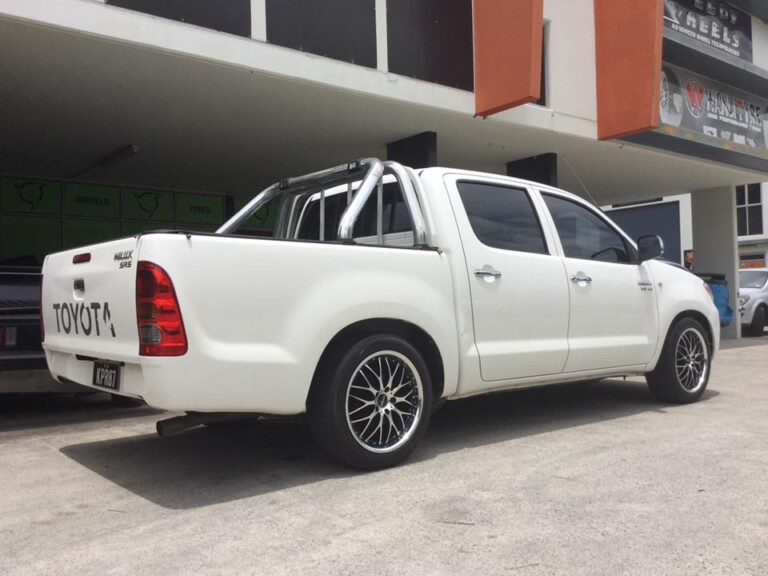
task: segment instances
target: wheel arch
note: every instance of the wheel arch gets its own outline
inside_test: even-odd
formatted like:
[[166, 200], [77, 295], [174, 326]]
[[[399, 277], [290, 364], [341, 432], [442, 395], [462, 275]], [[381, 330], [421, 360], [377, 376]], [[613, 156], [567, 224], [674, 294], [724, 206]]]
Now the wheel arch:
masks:
[[308, 397], [313, 393], [319, 375], [337, 348], [352, 340], [357, 340], [373, 334], [390, 334], [401, 337], [409, 342], [420, 352], [428, 368], [432, 385], [433, 397], [435, 401], [441, 397], [444, 391], [445, 369], [442, 355], [432, 336], [419, 326], [406, 321], [388, 318], [373, 318], [356, 322], [340, 330], [328, 343], [322, 353], [314, 371]]
[[705, 330], [710, 350], [710, 362], [715, 353], [714, 344], [714, 330], [709, 321], [705, 315], [695, 310], [685, 310], [674, 317], [667, 327], [665, 332], [663, 345], [666, 341], [673, 327], [681, 320], [685, 318], [690, 318], [700, 323]]

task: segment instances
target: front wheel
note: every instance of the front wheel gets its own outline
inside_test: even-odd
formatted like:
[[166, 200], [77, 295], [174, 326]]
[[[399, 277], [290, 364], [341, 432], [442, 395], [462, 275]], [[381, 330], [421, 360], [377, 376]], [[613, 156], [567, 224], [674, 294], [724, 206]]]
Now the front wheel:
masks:
[[753, 319], [749, 331], [752, 336], [762, 336], [763, 334], [766, 322], [766, 306], [760, 305], [754, 312]]
[[311, 431], [317, 443], [333, 456], [351, 466], [363, 469], [381, 469], [400, 463], [413, 451], [425, 433], [431, 412], [432, 399], [431, 384], [428, 368], [419, 351], [407, 341], [398, 336], [382, 334], [366, 337], [348, 347], [336, 349], [322, 366], [308, 400], [308, 418]]
[[674, 325], [668, 334], [656, 368], [645, 376], [652, 394], [662, 401], [682, 404], [693, 402], [699, 399], [706, 388], [710, 373], [711, 347], [705, 330], [699, 322], [690, 318], [683, 318]]

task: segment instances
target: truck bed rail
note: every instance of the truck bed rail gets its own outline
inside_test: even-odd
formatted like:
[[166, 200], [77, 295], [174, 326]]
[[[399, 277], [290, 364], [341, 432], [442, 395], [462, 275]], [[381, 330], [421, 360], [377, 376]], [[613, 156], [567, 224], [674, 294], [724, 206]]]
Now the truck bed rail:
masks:
[[[325, 241], [325, 198], [327, 189], [346, 184], [348, 205], [338, 224], [338, 241], [352, 243], [354, 227], [373, 191], [377, 189], [377, 235], [379, 243], [383, 243], [382, 234], [382, 217], [383, 176], [392, 175], [400, 188], [412, 221], [415, 247], [428, 247], [429, 243], [425, 221], [420, 207], [416, 190], [420, 188], [420, 183], [414, 172], [398, 163], [371, 158], [365, 158], [326, 170], [281, 180], [265, 189], [217, 230], [218, 235], [232, 233], [265, 205], [281, 195], [289, 195], [305, 201], [311, 196], [319, 193], [320, 211], [319, 241]], [[284, 202], [274, 237], [289, 237], [291, 216], [288, 205]], [[355, 183], [360, 184], [353, 190]]]

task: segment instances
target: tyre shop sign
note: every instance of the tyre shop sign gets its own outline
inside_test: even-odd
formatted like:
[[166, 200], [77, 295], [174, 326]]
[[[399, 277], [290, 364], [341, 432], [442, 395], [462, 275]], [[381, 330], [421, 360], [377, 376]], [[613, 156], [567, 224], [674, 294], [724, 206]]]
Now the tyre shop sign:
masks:
[[661, 124], [659, 131], [682, 138], [757, 157], [768, 159], [768, 144], [766, 137], [768, 100], [726, 86], [720, 83], [678, 67], [665, 63], [662, 70], [660, 96], [660, 116]]
[[702, 43], [741, 59], [752, 62], [752, 29], [751, 16], [727, 3], [716, 0], [664, 0], [664, 22], [666, 27], [681, 33]]

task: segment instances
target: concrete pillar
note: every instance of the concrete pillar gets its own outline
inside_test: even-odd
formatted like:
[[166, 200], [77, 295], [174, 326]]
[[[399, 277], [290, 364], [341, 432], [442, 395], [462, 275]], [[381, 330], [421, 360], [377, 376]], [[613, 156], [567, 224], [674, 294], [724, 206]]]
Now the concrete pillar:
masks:
[[736, 339], [741, 337], [740, 322], [738, 311], [738, 272], [739, 266], [736, 215], [735, 187], [723, 187], [705, 190], [692, 191], [691, 196], [693, 249], [695, 258], [694, 271], [698, 273], [724, 273], [729, 285], [729, 303], [734, 309], [734, 317], [730, 326], [721, 328], [722, 338]]
[[393, 142], [387, 145], [387, 158], [413, 168], [424, 168], [437, 166], [437, 134], [434, 132], [424, 132], [413, 136]]
[[547, 153], [507, 163], [507, 175], [532, 181], [556, 187], [558, 186], [557, 159], [557, 154], [553, 153]]

